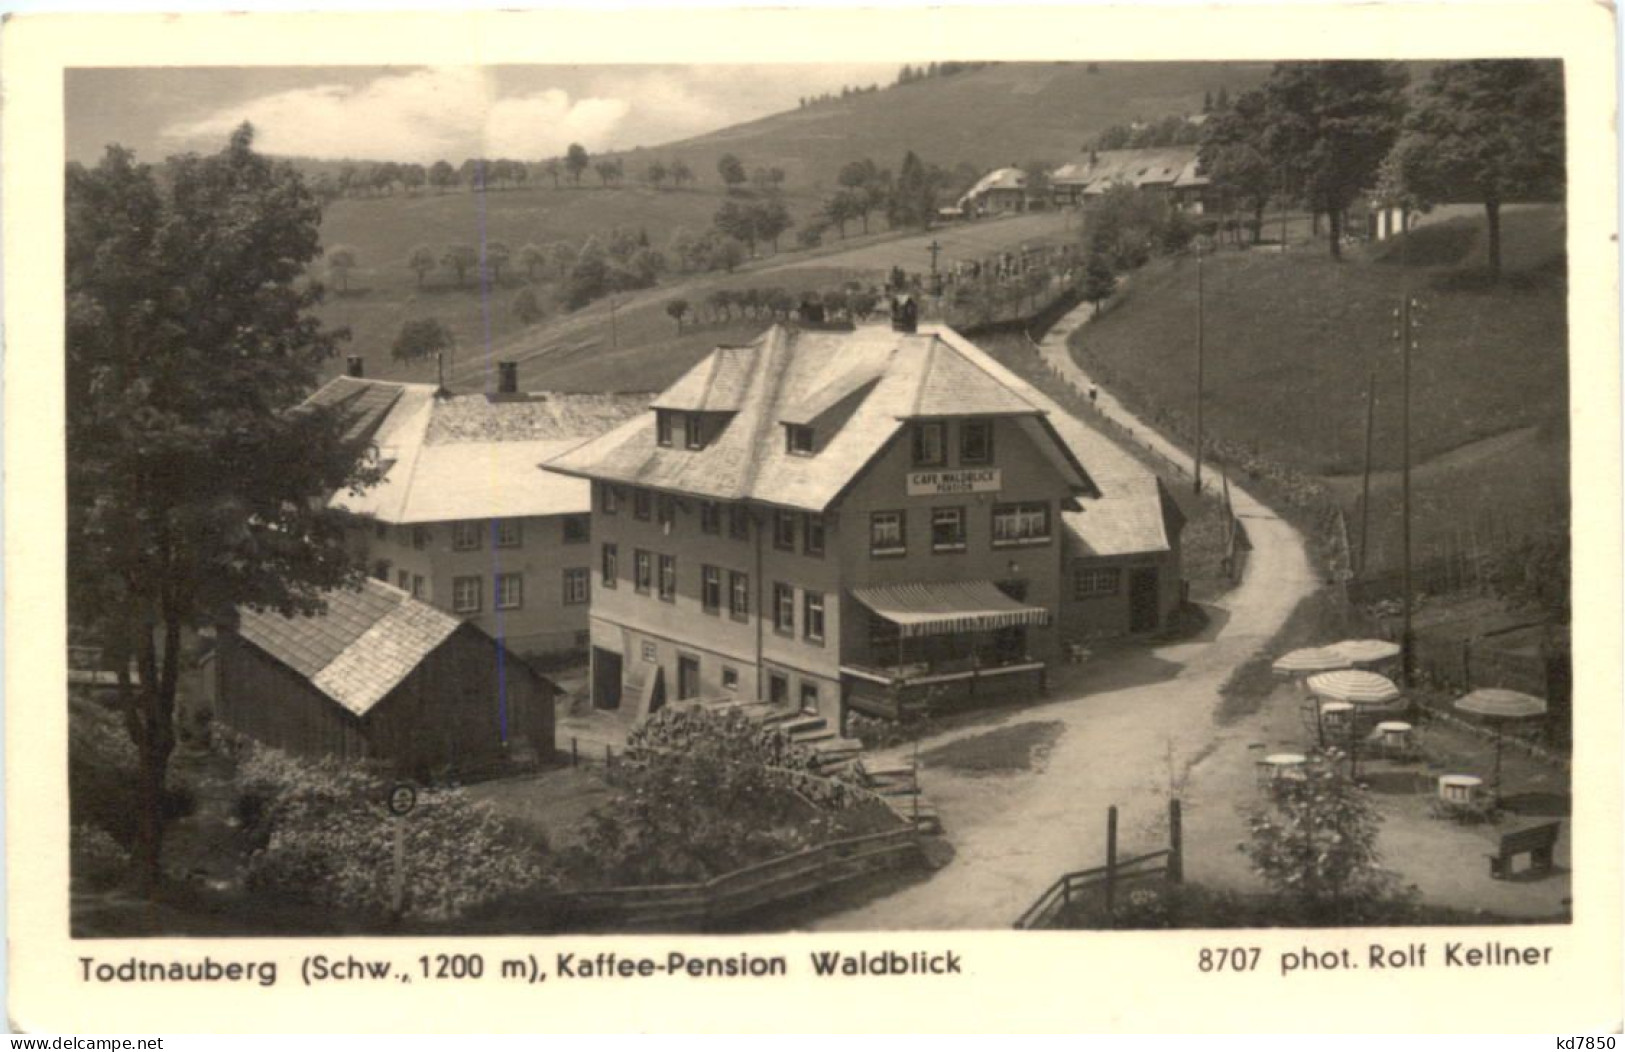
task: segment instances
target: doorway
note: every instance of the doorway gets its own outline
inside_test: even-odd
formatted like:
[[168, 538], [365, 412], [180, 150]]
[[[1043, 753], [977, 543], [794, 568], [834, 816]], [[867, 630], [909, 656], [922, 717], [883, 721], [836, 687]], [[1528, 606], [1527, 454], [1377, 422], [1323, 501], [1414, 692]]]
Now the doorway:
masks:
[[1159, 627], [1159, 575], [1156, 567], [1143, 567], [1130, 570], [1130, 632], [1151, 632]]
[[678, 654], [678, 700], [687, 700], [697, 697], [700, 692], [700, 662], [698, 657], [685, 654]]
[[594, 707], [609, 710], [619, 709], [621, 703], [623, 670], [621, 654], [595, 646], [592, 650], [592, 686]]

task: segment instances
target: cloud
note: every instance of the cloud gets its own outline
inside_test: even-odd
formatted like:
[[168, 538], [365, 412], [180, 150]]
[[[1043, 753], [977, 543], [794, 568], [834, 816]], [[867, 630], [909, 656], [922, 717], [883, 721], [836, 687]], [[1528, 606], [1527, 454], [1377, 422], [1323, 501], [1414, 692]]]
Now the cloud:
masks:
[[366, 158], [429, 161], [477, 156], [542, 157], [562, 153], [569, 143], [578, 141], [592, 149], [608, 146], [632, 107], [625, 99], [597, 97], [574, 98], [556, 87], [499, 98], [494, 78], [476, 68], [436, 68], [382, 76], [361, 85], [321, 84], [264, 95], [193, 120], [173, 123], [163, 128], [163, 137], [178, 146], [214, 145], [245, 119], [255, 124], [258, 146], [269, 153], [326, 158]]

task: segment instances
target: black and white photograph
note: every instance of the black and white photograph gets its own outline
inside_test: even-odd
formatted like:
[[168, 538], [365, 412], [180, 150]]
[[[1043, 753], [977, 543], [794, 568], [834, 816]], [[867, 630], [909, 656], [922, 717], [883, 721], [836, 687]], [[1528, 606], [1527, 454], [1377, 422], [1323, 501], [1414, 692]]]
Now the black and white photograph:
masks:
[[[532, 938], [553, 981], [593, 973], [579, 936], [709, 936], [680, 968], [767, 980], [777, 959], [753, 937], [813, 933], [831, 952], [791, 970], [876, 975], [850, 935], [1001, 932], [1011, 939], [1224, 929], [1182, 968], [1240, 972], [1244, 931], [1292, 930], [1302, 949], [1265, 954], [1268, 975], [1458, 967], [1538, 977], [1576, 917], [1617, 916], [1618, 861], [1586, 855], [1575, 811], [1619, 806], [1574, 763], [1587, 718], [1575, 670], [1576, 521], [1571, 276], [1574, 70], [1557, 51], [1398, 59], [1365, 53], [1129, 59], [1116, 50], [1018, 59], [925, 35], [848, 61], [695, 61], [269, 64], [226, 53], [207, 63], [68, 65], [61, 73], [62, 341], [59, 360], [64, 682], [27, 703], [64, 706], [66, 790], [53, 836], [66, 841], [67, 932], [89, 985], [153, 947], [382, 936], [415, 960], [419, 939]], [[957, 942], [896, 957], [907, 974], [958, 971]]]

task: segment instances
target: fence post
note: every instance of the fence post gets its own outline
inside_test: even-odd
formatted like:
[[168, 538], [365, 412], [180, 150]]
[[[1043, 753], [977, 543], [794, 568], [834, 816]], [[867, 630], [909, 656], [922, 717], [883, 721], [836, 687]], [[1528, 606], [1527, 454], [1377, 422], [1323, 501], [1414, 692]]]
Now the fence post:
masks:
[[571, 739], [571, 754], [572, 762], [571, 767], [579, 767], [579, 757], [578, 740], [574, 735]]
[[1172, 797], [1169, 802], [1169, 817], [1170, 851], [1167, 873], [1170, 883], [1182, 883], [1183, 877], [1182, 833], [1182, 820], [1181, 801]]
[[605, 760], [606, 768], [613, 766], [613, 756], [611, 744], [606, 742], [605, 747]]
[[1118, 809], [1113, 805], [1108, 808], [1107, 825], [1107, 853], [1105, 887], [1105, 904], [1108, 915], [1114, 911], [1116, 874]]

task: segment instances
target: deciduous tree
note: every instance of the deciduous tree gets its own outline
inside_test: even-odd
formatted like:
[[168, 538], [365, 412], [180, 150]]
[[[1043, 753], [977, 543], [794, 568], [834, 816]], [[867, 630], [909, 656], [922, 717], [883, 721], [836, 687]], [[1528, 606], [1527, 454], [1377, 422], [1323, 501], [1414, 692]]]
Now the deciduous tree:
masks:
[[590, 158], [585, 148], [580, 143], [571, 143], [568, 148], [565, 159], [565, 166], [574, 184], [579, 185], [581, 177], [590, 164]]
[[454, 335], [442, 322], [434, 318], [410, 319], [403, 323], [391, 348], [392, 359], [407, 362], [414, 362], [429, 358], [439, 353], [454, 349], [455, 345]]
[[454, 271], [459, 285], [463, 284], [468, 270], [479, 264], [479, 253], [473, 245], [465, 243], [456, 243], [446, 247], [440, 261], [442, 265]]
[[426, 243], [413, 248], [408, 259], [408, 267], [416, 273], [418, 287], [422, 287], [426, 276], [435, 269], [437, 262], [435, 250]]
[[347, 245], [335, 245], [326, 252], [326, 258], [329, 270], [333, 275], [340, 289], [344, 291], [348, 291], [348, 280], [350, 271], [357, 265], [357, 254], [354, 248]]

